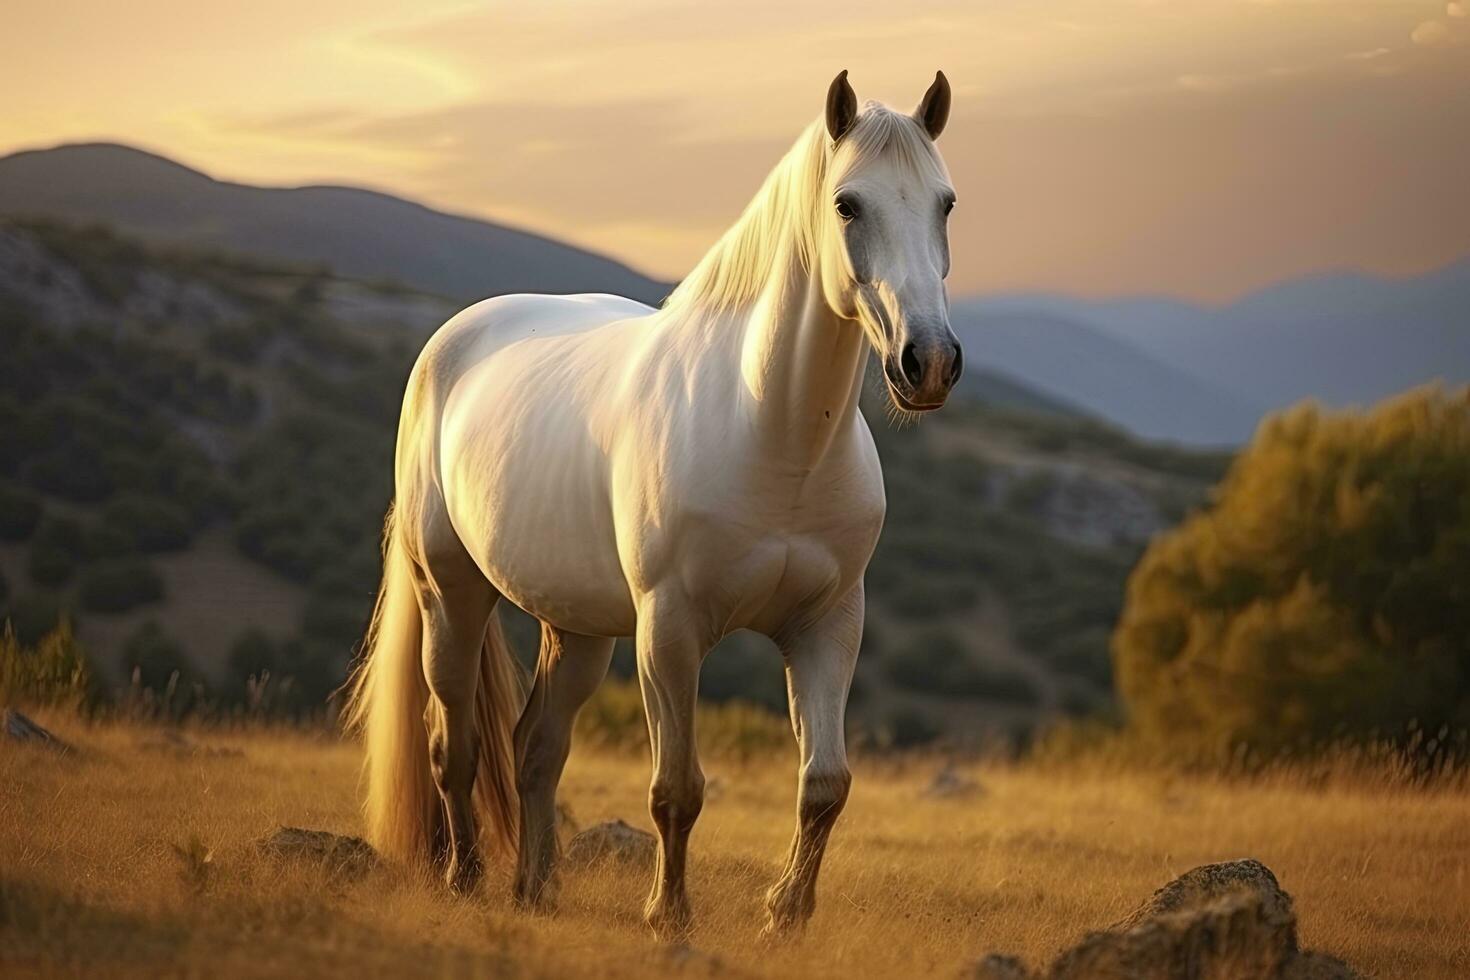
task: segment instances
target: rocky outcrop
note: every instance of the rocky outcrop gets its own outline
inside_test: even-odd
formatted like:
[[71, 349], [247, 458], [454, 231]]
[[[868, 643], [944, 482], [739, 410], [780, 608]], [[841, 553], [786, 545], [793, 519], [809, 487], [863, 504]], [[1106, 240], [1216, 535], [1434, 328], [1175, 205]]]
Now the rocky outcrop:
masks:
[[653, 834], [637, 829], [619, 819], [595, 825], [575, 835], [567, 846], [564, 858], [565, 864], [570, 867], [583, 867], [607, 861], [651, 866], [655, 860], [658, 842]]
[[0, 732], [6, 740], [31, 744], [61, 752], [71, 751], [71, 746], [48, 730], [14, 709], [5, 709], [0, 720]]
[[1058, 957], [1048, 968], [1033, 972], [1016, 958], [993, 954], [976, 963], [972, 974], [978, 980], [1240, 980], [1362, 980], [1356, 972], [1334, 957], [1299, 950], [1293, 902], [1268, 867], [1258, 861], [1248, 859], [1196, 867], [1168, 883], [1135, 910], [1105, 931], [1092, 934]]
[[1157, 918], [1242, 893], [1257, 897], [1267, 914], [1293, 918], [1292, 899], [1281, 888], [1274, 874], [1262, 863], [1251, 858], [1200, 866], [1184, 873], [1156, 891], [1150, 898], [1127, 916], [1109, 928], [1110, 932], [1127, 931]]
[[361, 838], [336, 834], [326, 831], [280, 826], [277, 830], [256, 842], [256, 849], [262, 854], [279, 860], [310, 863], [322, 866], [332, 875], [355, 878], [365, 875], [378, 866], [378, 857], [371, 845]]

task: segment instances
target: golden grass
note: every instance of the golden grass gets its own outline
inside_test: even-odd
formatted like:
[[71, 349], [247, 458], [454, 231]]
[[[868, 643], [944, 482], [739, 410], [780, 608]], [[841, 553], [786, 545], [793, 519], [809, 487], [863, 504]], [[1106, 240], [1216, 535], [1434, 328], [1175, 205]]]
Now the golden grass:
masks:
[[[89, 725], [60, 714], [40, 717], [82, 750], [70, 757], [0, 743], [0, 976], [645, 976], [655, 973], [825, 977], [952, 976], [986, 951], [1010, 951], [1037, 963], [1122, 915], [1176, 873], [1203, 862], [1253, 855], [1272, 867], [1297, 901], [1303, 942], [1380, 977], [1450, 978], [1470, 975], [1470, 800], [1463, 786], [1436, 792], [1280, 776], [1250, 782], [1073, 767], [989, 764], [965, 768], [984, 788], [978, 796], [928, 800], [921, 792], [940, 762], [934, 758], [859, 763], [852, 797], [824, 871], [816, 917], [803, 938], [772, 946], [758, 944], [762, 892], [773, 878], [790, 832], [794, 806], [794, 753], [742, 762], [707, 760], [713, 790], [692, 841], [691, 891], [699, 921], [692, 951], [668, 951], [651, 942], [640, 921], [646, 874], [614, 867], [564, 877], [559, 914], [530, 918], [509, 908], [503, 870], [474, 899], [452, 899], [432, 883], [384, 870], [355, 882], [334, 880], [314, 867], [283, 867], [255, 853], [250, 842], [281, 824], [358, 832], [355, 745], [274, 731], [196, 734], [204, 746], [238, 751], [188, 755], [147, 747], [158, 731], [122, 725]], [[582, 824], [618, 816], [646, 828], [646, 760], [626, 752], [574, 751], [562, 795]]]

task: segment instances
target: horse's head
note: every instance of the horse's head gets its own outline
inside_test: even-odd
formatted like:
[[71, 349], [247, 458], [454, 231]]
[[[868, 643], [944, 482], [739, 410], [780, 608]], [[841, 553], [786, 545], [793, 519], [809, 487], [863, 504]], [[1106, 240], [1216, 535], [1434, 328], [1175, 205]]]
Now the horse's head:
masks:
[[919, 412], [941, 407], [963, 369], [960, 345], [950, 326], [944, 281], [950, 266], [947, 219], [955, 201], [954, 189], [934, 143], [946, 124], [951, 100], [949, 84], [941, 71], [911, 116], [871, 102], [860, 110], [845, 70], [832, 81], [827, 98], [825, 124], [832, 141], [826, 184], [825, 217], [819, 219], [824, 288], [829, 302], [839, 314], [860, 321], [880, 359], [891, 398], [900, 409]]

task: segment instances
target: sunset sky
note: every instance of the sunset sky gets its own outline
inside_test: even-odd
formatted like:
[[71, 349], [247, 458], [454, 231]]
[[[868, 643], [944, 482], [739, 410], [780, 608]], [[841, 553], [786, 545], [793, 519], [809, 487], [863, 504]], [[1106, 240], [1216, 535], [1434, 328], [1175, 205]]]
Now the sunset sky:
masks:
[[1218, 301], [1274, 281], [1326, 269], [1357, 268], [1396, 276], [1420, 272], [1470, 254], [1470, 2], [1324, 0], [976, 0], [950, 3], [766, 0], [725, 4], [567, 0], [486, 4], [368, 0], [255, 0], [246, 4], [143, 0], [127, 4], [8, 0], [0, 42], [0, 152], [78, 140], [117, 140], [160, 152], [221, 178], [275, 184], [331, 182], [372, 186], [451, 210], [524, 226], [610, 253], [651, 274], [675, 280], [734, 217], [799, 129], [817, 115], [831, 76], [845, 66], [859, 95], [910, 109], [939, 67], [955, 84], [955, 110], [941, 144], [960, 192], [954, 223], [954, 293], [1041, 288], [1096, 296], [1149, 291]]

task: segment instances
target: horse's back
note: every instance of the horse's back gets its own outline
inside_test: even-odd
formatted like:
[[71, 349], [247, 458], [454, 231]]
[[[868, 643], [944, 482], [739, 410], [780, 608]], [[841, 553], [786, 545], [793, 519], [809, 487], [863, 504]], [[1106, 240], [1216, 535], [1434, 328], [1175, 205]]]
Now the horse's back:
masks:
[[452, 318], [446, 326], [464, 319], [492, 332], [507, 343], [533, 336], [553, 336], [581, 332], [609, 322], [648, 315], [655, 311], [652, 307], [626, 297], [606, 293], [552, 294], [521, 293], [498, 296], [474, 304]]

